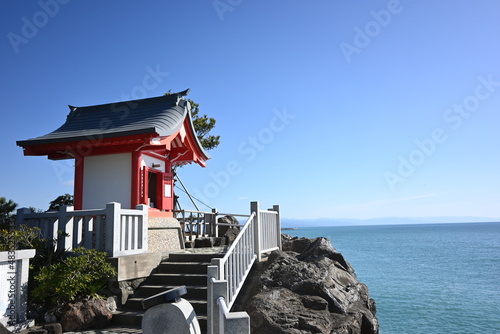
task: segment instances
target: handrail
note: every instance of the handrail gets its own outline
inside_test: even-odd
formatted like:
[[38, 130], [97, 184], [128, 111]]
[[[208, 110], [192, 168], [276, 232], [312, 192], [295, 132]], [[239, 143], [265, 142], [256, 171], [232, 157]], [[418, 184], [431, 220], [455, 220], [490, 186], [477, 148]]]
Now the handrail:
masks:
[[253, 264], [257, 258], [254, 239], [255, 235], [255, 225], [254, 218], [256, 214], [252, 213], [244, 227], [240, 232], [235, 240], [227, 251], [224, 257], [220, 259], [219, 266], [223, 271], [220, 277], [228, 282], [227, 290], [228, 290], [226, 303], [228, 308], [230, 309], [235, 301], [238, 294], [242, 287], [244, 282], [250, 271]]
[[275, 206], [268, 211], [260, 211], [258, 202], [251, 202], [251, 214], [244, 226], [226, 253], [223, 258], [214, 258], [207, 270], [208, 296], [208, 333], [212, 334], [229, 333], [237, 333], [232, 326], [229, 330], [226, 323], [230, 318], [234, 320], [233, 325], [238, 324], [238, 332], [249, 332], [249, 319], [247, 313], [234, 314], [229, 312], [235, 301], [255, 261], [261, 261], [261, 254], [281, 248], [281, 228], [279, 210], [279, 206]]
[[222, 262], [226, 262], [228, 258], [233, 251], [236, 247], [240, 240], [246, 232], [246, 231], [252, 223], [256, 213], [252, 213], [247, 221], [243, 226], [244, 226], [235, 239], [232, 244], [226, 252], [224, 256], [221, 260]]
[[248, 217], [251, 215], [246, 214], [220, 213], [215, 209], [211, 212], [192, 210], [173, 210], [174, 214], [183, 228], [183, 230], [185, 241], [192, 241], [200, 237], [219, 237], [218, 226], [243, 227], [245, 225], [238, 224], [218, 223], [219, 217], [229, 216], [236, 217]]
[[184, 209], [182, 210], [175, 210], [172, 212], [177, 213], [186, 212], [191, 213], [210, 214], [214, 214], [214, 213], [218, 216], [231, 216], [244, 217], [248, 217], [251, 215], [245, 214], [241, 214], [227, 213], [223, 213], [215, 211], [216, 212], [211, 212], [192, 210], [188, 210]]

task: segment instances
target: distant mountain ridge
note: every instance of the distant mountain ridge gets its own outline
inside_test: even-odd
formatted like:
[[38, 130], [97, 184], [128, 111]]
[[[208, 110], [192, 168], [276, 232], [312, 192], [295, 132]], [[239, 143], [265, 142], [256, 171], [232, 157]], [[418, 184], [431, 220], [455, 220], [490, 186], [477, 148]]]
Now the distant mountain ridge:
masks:
[[393, 225], [416, 224], [448, 223], [463, 223], [486, 222], [500, 222], [500, 218], [479, 217], [473, 216], [464, 216], [460, 217], [454, 216], [442, 216], [438, 217], [389, 217], [365, 219], [339, 218], [300, 219], [281, 218], [282, 227], [311, 227], [334, 226], [350, 226], [373, 225]]

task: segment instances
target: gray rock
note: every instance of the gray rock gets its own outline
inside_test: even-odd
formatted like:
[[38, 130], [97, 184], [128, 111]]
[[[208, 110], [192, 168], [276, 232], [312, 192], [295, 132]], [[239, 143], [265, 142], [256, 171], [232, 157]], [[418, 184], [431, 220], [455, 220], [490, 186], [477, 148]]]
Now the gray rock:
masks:
[[247, 312], [249, 313], [251, 320], [252, 333], [316, 333], [330, 333], [333, 327], [334, 320], [330, 313], [325, 309], [320, 310], [308, 307], [306, 305], [312, 306], [310, 296], [301, 296], [285, 288], [278, 288], [270, 290], [264, 291], [254, 297]]
[[[220, 224], [226, 224], [239, 225], [239, 221], [233, 216], [228, 215], [223, 217], [218, 218], [217, 222]], [[233, 228], [232, 226], [220, 225], [218, 227], [218, 236], [222, 236], [229, 230], [227, 229]], [[235, 228], [239, 229], [239, 227], [235, 225], [234, 229]]]
[[28, 332], [30, 334], [48, 334], [48, 331], [42, 328], [31, 328], [33, 329], [29, 329]]
[[213, 237], [201, 237], [196, 239], [195, 240], [195, 248], [212, 247], [215, 245], [215, 238]]
[[66, 305], [61, 312], [60, 323], [64, 332], [73, 331], [82, 331], [90, 328], [95, 329], [102, 328], [108, 325], [112, 317], [112, 313], [109, 311], [106, 300], [100, 299], [91, 299], [80, 302], [71, 303]]
[[283, 251], [277, 251], [272, 253], [261, 270], [260, 279], [253, 290], [253, 296], [246, 301], [243, 307], [251, 316], [252, 333], [334, 333], [351, 334], [355, 333], [370, 334], [377, 334], [379, 326], [375, 315], [376, 305], [374, 300], [370, 299], [367, 286], [358, 281], [353, 269], [343, 256], [334, 249], [328, 239], [322, 238], [313, 239], [285, 237], [283, 239]]
[[115, 312], [117, 309], [116, 297], [108, 297], [106, 301], [108, 309], [111, 312]]
[[302, 253], [306, 247], [307, 248], [312, 243], [312, 239], [304, 238], [292, 237], [288, 235], [282, 234], [282, 250], [285, 251], [291, 251], [299, 253]]
[[139, 279], [127, 280], [118, 282], [114, 281], [113, 284], [114, 288], [110, 289], [112, 293], [116, 293], [118, 295], [116, 300], [118, 306], [125, 305], [129, 297], [133, 295], [138, 288], [147, 278], [137, 278]]
[[48, 312], [44, 315], [44, 319], [46, 323], [55, 323], [57, 321], [57, 317], [52, 313]]
[[42, 327], [47, 331], [48, 334], [61, 334], [63, 333], [61, 324], [59, 323], [52, 323], [50, 324], [46, 324]]
[[225, 233], [222, 238], [224, 245], [230, 246], [234, 241], [238, 235], [240, 231], [238, 228], [232, 227], [225, 232]]

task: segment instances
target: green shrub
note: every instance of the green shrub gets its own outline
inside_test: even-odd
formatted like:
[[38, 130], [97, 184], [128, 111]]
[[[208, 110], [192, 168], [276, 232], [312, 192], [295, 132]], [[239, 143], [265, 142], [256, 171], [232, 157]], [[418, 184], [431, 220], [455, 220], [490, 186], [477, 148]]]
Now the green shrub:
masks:
[[61, 305], [75, 300], [79, 298], [86, 298], [96, 294], [99, 286], [102, 287], [107, 278], [114, 276], [116, 272], [114, 268], [106, 259], [107, 253], [92, 249], [77, 248], [73, 250], [75, 256], [71, 256], [58, 263], [53, 264], [49, 266], [41, 268], [39, 273], [34, 277], [38, 284], [35, 288], [32, 293], [35, 300], [42, 301], [53, 306]]
[[0, 251], [9, 251], [22, 249], [37, 248], [39, 247], [41, 243], [45, 242], [40, 235], [40, 229], [35, 227], [29, 227], [24, 225], [20, 225], [19, 229], [0, 229]]

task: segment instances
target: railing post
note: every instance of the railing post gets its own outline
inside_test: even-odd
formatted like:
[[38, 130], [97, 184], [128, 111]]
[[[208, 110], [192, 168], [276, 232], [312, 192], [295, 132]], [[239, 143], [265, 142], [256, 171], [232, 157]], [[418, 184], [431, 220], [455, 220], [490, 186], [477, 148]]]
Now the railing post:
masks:
[[105, 250], [109, 256], [115, 257], [121, 249], [121, 218], [120, 214], [121, 208], [121, 203], [111, 202], [106, 205], [106, 216], [105, 231], [106, 235], [105, 246]]
[[217, 217], [218, 212], [216, 208], [213, 208], [212, 211], [212, 220], [210, 226], [211, 231], [210, 236], [217, 237], [218, 237]]
[[[27, 208], [21, 208], [17, 210], [16, 221], [16, 229], [19, 229], [22, 224], [23, 226], [24, 220], [24, 215], [31, 213], [31, 210]], [[31, 225], [30, 223], [30, 227], [33, 227]]]
[[62, 237], [58, 235], [58, 248], [62, 247], [63, 250], [67, 250], [71, 251], [73, 248], [73, 237], [74, 231], [73, 226], [74, 218], [67, 213], [73, 211], [73, 206], [59, 206], [57, 230], [66, 233]]
[[259, 202], [251, 202], [251, 213], [255, 213], [253, 222], [254, 226], [254, 243], [255, 243], [254, 247], [256, 254], [258, 263], [259, 261], [260, 263], [262, 259], [261, 256], [261, 241], [260, 232], [261, 228], [260, 223]]
[[190, 212], [188, 222], [189, 220], [189, 241], [190, 241], [194, 240], [192, 239], [193, 235], [193, 220], [194, 222], [193, 214], [194, 213]]
[[[34, 225], [31, 221], [27, 224], [24, 223], [25, 219], [25, 215], [31, 213], [31, 210], [27, 208], [19, 208], [21, 209], [17, 209], [16, 220], [16, 230], [20, 230], [19, 229], [21, 225], [26, 225], [30, 227], [39, 227], [42, 234], [43, 238], [49, 238], [52, 234], [53, 236], [53, 227], [51, 232], [49, 230], [50, 234], [48, 237], [47, 235], [42, 233], [44, 232], [44, 228], [38, 220], [38, 224]], [[49, 228], [49, 226], [46, 227]]]
[[277, 245], [281, 251], [282, 249], [281, 228], [280, 211], [280, 206], [278, 205], [273, 205], [273, 211], [275, 211], [277, 212], [276, 219], [277, 239]]
[[223, 280], [225, 275], [224, 266], [221, 258], [214, 258], [211, 260], [211, 264], [215, 266], [217, 266], [218, 269], [216, 279], [219, 280]]
[[145, 252], [149, 251], [148, 250], [148, 222], [148, 206], [144, 204], [136, 205], [136, 209], [142, 211], [141, 220], [142, 218], [142, 223], [141, 228], [142, 226], [141, 236], [138, 236], [138, 242], [139, 242], [141, 246], [140, 248]]
[[221, 310], [217, 301], [219, 297], [223, 297], [226, 302], [227, 300], [227, 292], [228, 288], [227, 281], [223, 281], [224, 275], [224, 269], [220, 258], [213, 258], [211, 264], [211, 265], [207, 267], [207, 281], [208, 285], [207, 292], [207, 330], [209, 334], [217, 334], [221, 333], [221, 314]]
[[250, 324], [250, 318], [247, 312], [237, 312], [229, 313], [226, 319], [225, 324], [225, 333], [244, 334], [250, 334], [251, 325]]
[[216, 304], [216, 298], [214, 298], [214, 289], [213, 285], [212, 278], [218, 279], [218, 269], [216, 265], [211, 265], [207, 267], [207, 330], [208, 334], [215, 334], [215, 324], [219, 324], [218, 323], [215, 318]]
[[214, 330], [214, 334], [226, 334], [225, 329], [224, 317], [224, 313], [220, 306], [219, 307], [218, 299], [222, 297], [225, 304], [227, 300], [227, 288], [228, 282], [224, 280], [220, 280], [213, 283], [213, 291], [214, 313], [215, 315], [214, 320], [214, 324], [213, 328]]

